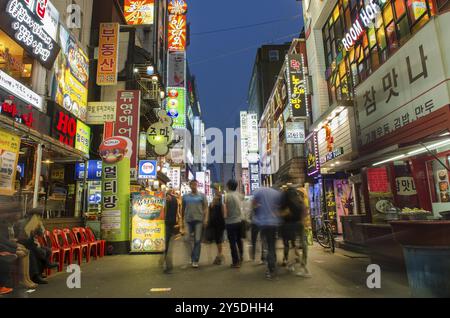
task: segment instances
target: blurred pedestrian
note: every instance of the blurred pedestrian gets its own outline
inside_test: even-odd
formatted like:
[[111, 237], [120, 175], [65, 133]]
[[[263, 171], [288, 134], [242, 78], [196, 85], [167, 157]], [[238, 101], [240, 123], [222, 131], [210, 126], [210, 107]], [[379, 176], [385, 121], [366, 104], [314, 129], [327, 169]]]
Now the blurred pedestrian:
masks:
[[164, 265], [165, 263], [164, 273], [168, 274], [172, 272], [173, 266], [172, 254], [173, 246], [173, 238], [177, 230], [177, 225], [180, 221], [177, 217], [179, 213], [180, 208], [178, 200], [173, 189], [168, 189], [166, 196], [165, 221], [165, 242]]
[[255, 191], [253, 201], [255, 212], [255, 221], [260, 230], [267, 247], [267, 264], [266, 279], [272, 279], [275, 273], [276, 267], [276, 241], [277, 229], [280, 224], [279, 212], [281, 200], [281, 196], [280, 192], [272, 188], [262, 187]]
[[235, 180], [229, 180], [227, 183], [227, 192], [224, 198], [224, 215], [228, 238], [230, 246], [231, 251], [232, 261], [231, 268], [238, 268], [241, 266], [243, 259], [242, 224], [242, 198], [240, 194], [236, 191], [238, 185]]
[[222, 194], [219, 187], [216, 185], [213, 186], [214, 196], [209, 208], [209, 218], [207, 227], [206, 231], [209, 235], [208, 240], [215, 242], [217, 249], [217, 256], [212, 264], [219, 265], [223, 264], [224, 260], [223, 249], [223, 245], [225, 226], [225, 222], [223, 209]]
[[184, 217], [184, 223], [187, 225], [189, 234], [194, 236], [194, 245], [191, 254], [191, 259], [192, 267], [197, 268], [199, 267], [199, 262], [201, 250], [202, 229], [204, 225], [206, 226], [208, 219], [208, 204], [206, 196], [202, 193], [198, 192], [198, 183], [195, 179], [190, 182], [191, 193], [183, 195], [182, 204], [182, 213]]

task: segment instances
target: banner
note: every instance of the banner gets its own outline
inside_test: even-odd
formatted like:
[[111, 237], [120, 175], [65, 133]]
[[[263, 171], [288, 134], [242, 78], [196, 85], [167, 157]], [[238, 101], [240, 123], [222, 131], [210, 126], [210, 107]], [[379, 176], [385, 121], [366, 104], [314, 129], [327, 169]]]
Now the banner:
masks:
[[201, 171], [195, 173], [195, 179], [198, 183], [198, 192], [206, 194], [205, 193], [206, 188], [205, 185], [205, 181], [206, 175], [205, 177], [205, 172]]
[[313, 176], [319, 173], [320, 171], [319, 151], [318, 147], [317, 134], [318, 133], [314, 132], [307, 137], [305, 142], [306, 144], [306, 151], [307, 166], [306, 168], [308, 177], [309, 176]]
[[175, 190], [179, 190], [181, 186], [181, 167], [169, 167], [167, 175], [170, 180], [171, 180], [168, 184], [168, 186]]
[[168, 87], [168, 100], [166, 109], [168, 112], [167, 114], [173, 119], [173, 123], [172, 128], [186, 128], [186, 95], [185, 97], [186, 92], [184, 88], [176, 88]]
[[149, 25], [154, 23], [154, 0], [125, 0], [124, 7], [124, 13], [125, 19], [128, 25]]
[[97, 73], [97, 85], [101, 86], [112, 85], [117, 85], [118, 62], [118, 58], [120, 26], [118, 23], [101, 23], [100, 25], [98, 54]]
[[187, 26], [186, 15], [169, 15], [168, 38], [168, 49], [170, 52], [177, 51], [186, 51]]
[[130, 179], [130, 159], [129, 155], [130, 153], [131, 143], [129, 139], [122, 137], [112, 137], [104, 140], [100, 146], [99, 151], [101, 157], [103, 161], [102, 172], [102, 209], [101, 228], [102, 238], [109, 242], [125, 242], [129, 240], [129, 213]]
[[131, 140], [130, 169], [130, 175], [132, 180], [137, 180], [137, 169], [138, 147], [139, 134], [140, 116], [140, 91], [136, 90], [132, 90], [130, 91], [118, 91], [117, 96], [116, 119], [114, 127], [114, 136], [120, 136], [128, 138]]
[[305, 90], [305, 82], [304, 78], [303, 69], [302, 56], [297, 54], [288, 54], [286, 57], [286, 61], [287, 65], [286, 70], [286, 74], [288, 90], [288, 100], [291, 110], [292, 117], [303, 117], [307, 116], [307, 108]]
[[81, 151], [86, 154], [89, 154], [90, 138], [90, 127], [78, 120], [77, 121], [77, 128], [75, 144], [75, 149], [77, 149]]
[[90, 125], [103, 125], [107, 121], [116, 121], [116, 102], [89, 102], [87, 109], [87, 118], [86, 123]]
[[15, 191], [15, 183], [16, 173], [20, 147], [20, 137], [10, 134], [0, 129], [0, 195], [8, 195], [12, 196]]
[[89, 61], [88, 57], [78, 42], [65, 28], [61, 26], [59, 37], [62, 50], [55, 65], [55, 76], [56, 84], [55, 101], [77, 117], [83, 121], [86, 121], [87, 115], [88, 84], [89, 78]]
[[164, 213], [165, 209], [165, 198], [162, 192], [151, 192], [147, 193], [136, 193], [132, 195], [132, 217], [131, 252], [163, 252], [165, 249], [165, 217]]
[[170, 87], [185, 88], [186, 57], [185, 52], [169, 52], [168, 55], [169, 56], [168, 61], [168, 86]]

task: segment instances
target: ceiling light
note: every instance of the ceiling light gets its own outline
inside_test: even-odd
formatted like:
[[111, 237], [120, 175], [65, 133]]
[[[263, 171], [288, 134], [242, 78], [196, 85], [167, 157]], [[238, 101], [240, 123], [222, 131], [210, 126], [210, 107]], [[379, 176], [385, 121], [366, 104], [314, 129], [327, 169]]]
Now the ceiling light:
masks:
[[152, 81], [157, 82], [158, 80], [158, 76], [154, 75], [153, 77], [152, 75]]
[[138, 73], [139, 69], [138, 71], [138, 68], [134, 68], [134, 73]]

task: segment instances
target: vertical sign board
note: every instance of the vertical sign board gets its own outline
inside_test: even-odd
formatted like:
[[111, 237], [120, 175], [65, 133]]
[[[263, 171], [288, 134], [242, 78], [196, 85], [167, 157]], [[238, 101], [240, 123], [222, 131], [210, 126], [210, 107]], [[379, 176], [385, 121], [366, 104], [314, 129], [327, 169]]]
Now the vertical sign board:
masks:
[[150, 25], [154, 23], [154, 16], [155, 0], [125, 0], [124, 5], [124, 13], [125, 19], [128, 25]]
[[169, 187], [170, 187], [175, 190], [179, 190], [181, 186], [181, 167], [170, 167], [168, 172], [168, 176], [171, 181], [168, 183]]
[[0, 195], [13, 195], [15, 192], [15, 183], [16, 173], [20, 147], [20, 137], [10, 134], [0, 129]]
[[185, 88], [186, 80], [186, 52], [168, 52], [168, 87]]
[[173, 123], [172, 128], [186, 128], [186, 90], [183, 88], [168, 88], [168, 92], [167, 94], [168, 98], [167, 105], [167, 115], [173, 119]]
[[306, 149], [307, 168], [306, 166], [307, 174], [309, 176], [313, 176], [317, 175], [320, 171], [319, 151], [318, 147], [317, 134], [318, 133], [314, 132], [307, 137], [305, 142], [306, 144], [305, 151]]
[[133, 193], [132, 197], [131, 238], [131, 252], [164, 252], [165, 246], [165, 217], [164, 213], [165, 205], [165, 195], [161, 192], [152, 192], [148, 193]]
[[200, 172], [196, 172], [196, 179], [198, 183], [198, 191], [202, 193], [205, 193], [206, 188], [205, 185], [205, 172], [201, 171]]
[[249, 164], [250, 182], [250, 191], [252, 195], [260, 186], [260, 177], [259, 162], [257, 163], [251, 163]]
[[140, 91], [136, 90], [125, 90], [123, 91], [118, 91], [117, 96], [116, 119], [114, 127], [114, 136], [122, 136], [130, 139], [132, 144], [131, 148], [130, 165], [130, 175], [132, 180], [137, 180], [137, 169], [138, 147], [139, 134], [140, 116]]
[[186, 15], [169, 15], [168, 38], [168, 49], [170, 52], [177, 51], [185, 51], [186, 47], [187, 31], [187, 22]]
[[251, 153], [257, 153], [259, 149], [258, 144], [259, 146], [259, 142], [258, 137], [259, 139], [258, 130], [258, 125], [257, 114], [255, 113], [248, 113], [247, 116], [247, 127], [248, 147], [248, 151]]
[[119, 31], [120, 27], [118, 23], [100, 23], [99, 40], [97, 71], [97, 85], [101, 86], [112, 85], [117, 85], [118, 61], [119, 39]]
[[130, 187], [130, 156], [131, 142], [128, 138], [122, 137], [111, 137], [104, 140], [100, 146], [99, 152], [103, 162], [102, 167], [102, 208], [101, 229], [102, 237], [107, 243], [128, 242], [129, 238], [129, 219]]
[[286, 61], [287, 65], [286, 70], [286, 74], [288, 90], [288, 101], [291, 108], [291, 113], [292, 117], [304, 117], [308, 115], [307, 111], [307, 107], [305, 95], [305, 82], [303, 74], [302, 60], [302, 56], [297, 54], [288, 54], [286, 57]]
[[89, 154], [90, 138], [90, 127], [78, 120], [77, 121], [77, 129], [75, 143], [75, 149], [79, 150], [85, 154]]
[[247, 112], [243, 111], [244, 112], [240, 112], [240, 125], [241, 131], [240, 129], [241, 145], [241, 158], [242, 168], [248, 168], [248, 137], [247, 128], [248, 130], [247, 123]]
[[206, 170], [205, 175], [205, 193], [208, 198], [210, 197], [211, 193], [211, 185], [210, 174], [210, 170]]

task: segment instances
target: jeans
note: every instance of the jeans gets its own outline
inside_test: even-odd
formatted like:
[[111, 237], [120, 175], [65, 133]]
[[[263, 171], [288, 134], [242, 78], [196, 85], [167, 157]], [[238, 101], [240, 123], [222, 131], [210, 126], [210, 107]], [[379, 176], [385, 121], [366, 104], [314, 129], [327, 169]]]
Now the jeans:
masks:
[[308, 244], [305, 227], [303, 223], [301, 223], [300, 226], [300, 239], [302, 247], [302, 257], [301, 264], [302, 266], [306, 266], [307, 265], [308, 251]]
[[296, 222], [292, 222], [294, 223], [285, 223], [280, 226], [281, 237], [282, 237], [284, 248], [284, 260], [288, 260], [289, 253], [290, 247], [290, 243], [292, 243], [292, 247], [294, 247], [295, 252], [296, 256], [299, 256], [298, 250], [296, 244], [297, 235], [299, 234], [300, 230], [300, 223]]
[[4, 287], [10, 285], [11, 273], [12, 272], [13, 264], [7, 261], [1, 256], [0, 257], [0, 287]]
[[194, 234], [194, 246], [192, 250], [191, 257], [191, 261], [194, 263], [198, 263], [200, 258], [201, 248], [201, 240], [203, 224], [201, 221], [192, 221], [187, 223], [189, 230], [190, 235]]
[[[258, 234], [259, 233], [261, 232], [259, 227], [255, 224], [251, 224], [251, 245], [252, 243], [250, 254], [251, 259], [254, 260], [256, 256], [256, 246]], [[261, 239], [261, 261], [265, 261], [266, 259], [266, 255], [267, 247], [265, 243], [265, 241], [262, 237], [262, 234], [260, 235]]]
[[240, 222], [239, 223], [229, 224], [226, 225], [228, 239], [229, 241], [231, 252], [233, 265], [237, 265], [238, 264], [242, 261], [243, 257], [243, 253], [242, 230], [242, 226]]
[[166, 266], [166, 270], [170, 270], [173, 268], [172, 255], [172, 250], [173, 250], [171, 242], [175, 231], [174, 227], [175, 225], [174, 224], [166, 223], [165, 226], [165, 251], [164, 258]]
[[263, 239], [266, 243], [267, 247], [267, 257], [268, 269], [271, 274], [275, 271], [277, 258], [276, 257], [276, 242], [277, 226], [263, 226], [261, 227], [261, 231], [263, 238]]

